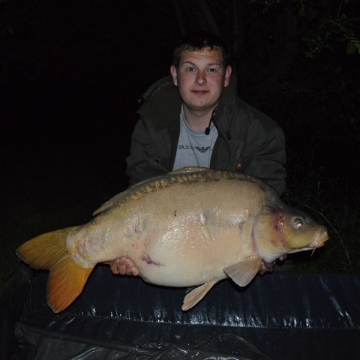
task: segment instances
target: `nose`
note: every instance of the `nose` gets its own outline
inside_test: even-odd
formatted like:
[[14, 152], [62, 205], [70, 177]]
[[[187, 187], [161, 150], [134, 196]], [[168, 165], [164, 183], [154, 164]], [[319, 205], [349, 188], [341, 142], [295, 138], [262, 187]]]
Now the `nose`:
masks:
[[202, 85], [206, 84], [206, 78], [203, 72], [201, 71], [199, 71], [197, 76], [196, 78], [196, 82], [198, 85]]

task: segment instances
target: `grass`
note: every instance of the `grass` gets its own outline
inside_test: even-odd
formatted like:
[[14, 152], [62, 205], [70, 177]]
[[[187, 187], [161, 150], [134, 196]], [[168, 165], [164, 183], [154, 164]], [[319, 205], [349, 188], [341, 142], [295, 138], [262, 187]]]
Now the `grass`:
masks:
[[[112, 196], [126, 188], [126, 179], [110, 179], [102, 177], [73, 176], [50, 177], [36, 176], [30, 179], [25, 179], [3, 185], [6, 190], [1, 198], [3, 214], [0, 220], [0, 244], [1, 248], [0, 257], [0, 285], [4, 282], [17, 266], [19, 261], [15, 254], [16, 248], [24, 242], [42, 233], [64, 227], [86, 223], [92, 218], [93, 211]], [[314, 255], [310, 257], [310, 252], [306, 252], [290, 255], [293, 260], [296, 271], [311, 272], [360, 273], [360, 194], [345, 183], [341, 183], [338, 179], [328, 179], [321, 170], [316, 171], [310, 168], [306, 169], [302, 166], [298, 165], [289, 170], [288, 187], [283, 197], [285, 202], [298, 208], [311, 215], [320, 222], [327, 226], [330, 238], [323, 247], [315, 251]]]

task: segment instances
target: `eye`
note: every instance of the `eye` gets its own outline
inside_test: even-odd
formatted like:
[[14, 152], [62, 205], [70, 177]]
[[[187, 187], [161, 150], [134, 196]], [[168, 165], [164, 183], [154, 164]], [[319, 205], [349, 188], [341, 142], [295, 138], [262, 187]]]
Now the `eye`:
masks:
[[189, 67], [185, 70], [188, 72], [194, 72], [195, 70], [195, 68], [191, 67]]
[[297, 229], [301, 229], [303, 227], [304, 223], [302, 219], [300, 218], [296, 218], [293, 220], [294, 226]]
[[207, 71], [210, 73], [218, 73], [220, 69], [217, 67], [210, 67], [212, 68], [208, 68]]

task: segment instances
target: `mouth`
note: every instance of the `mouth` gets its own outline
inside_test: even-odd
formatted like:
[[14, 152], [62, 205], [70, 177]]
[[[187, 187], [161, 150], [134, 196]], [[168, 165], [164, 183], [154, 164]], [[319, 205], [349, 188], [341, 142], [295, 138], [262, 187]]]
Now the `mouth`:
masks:
[[323, 246], [324, 244], [329, 238], [327, 231], [326, 230], [317, 236], [317, 237], [310, 246], [311, 247], [313, 248], [311, 255], [312, 256], [317, 248], [319, 248]]
[[192, 92], [196, 95], [204, 95], [208, 93], [208, 91], [202, 90], [192, 90]]

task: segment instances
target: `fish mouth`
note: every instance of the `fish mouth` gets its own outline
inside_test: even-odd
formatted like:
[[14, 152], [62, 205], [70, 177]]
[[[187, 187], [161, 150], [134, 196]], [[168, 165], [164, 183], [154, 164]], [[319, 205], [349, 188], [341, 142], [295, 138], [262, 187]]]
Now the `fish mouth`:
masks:
[[316, 236], [314, 241], [308, 245], [303, 247], [294, 249], [286, 253], [291, 254], [299, 252], [312, 250], [310, 257], [311, 256], [314, 254], [315, 250], [323, 246], [324, 244], [329, 238], [327, 231], [328, 230], [324, 230], [324, 231], [318, 233]]
[[325, 230], [317, 236], [315, 240], [310, 244], [310, 248], [312, 248], [313, 249], [311, 255], [312, 256], [317, 248], [319, 248], [323, 246], [324, 244], [329, 238], [327, 231], [328, 230]]

